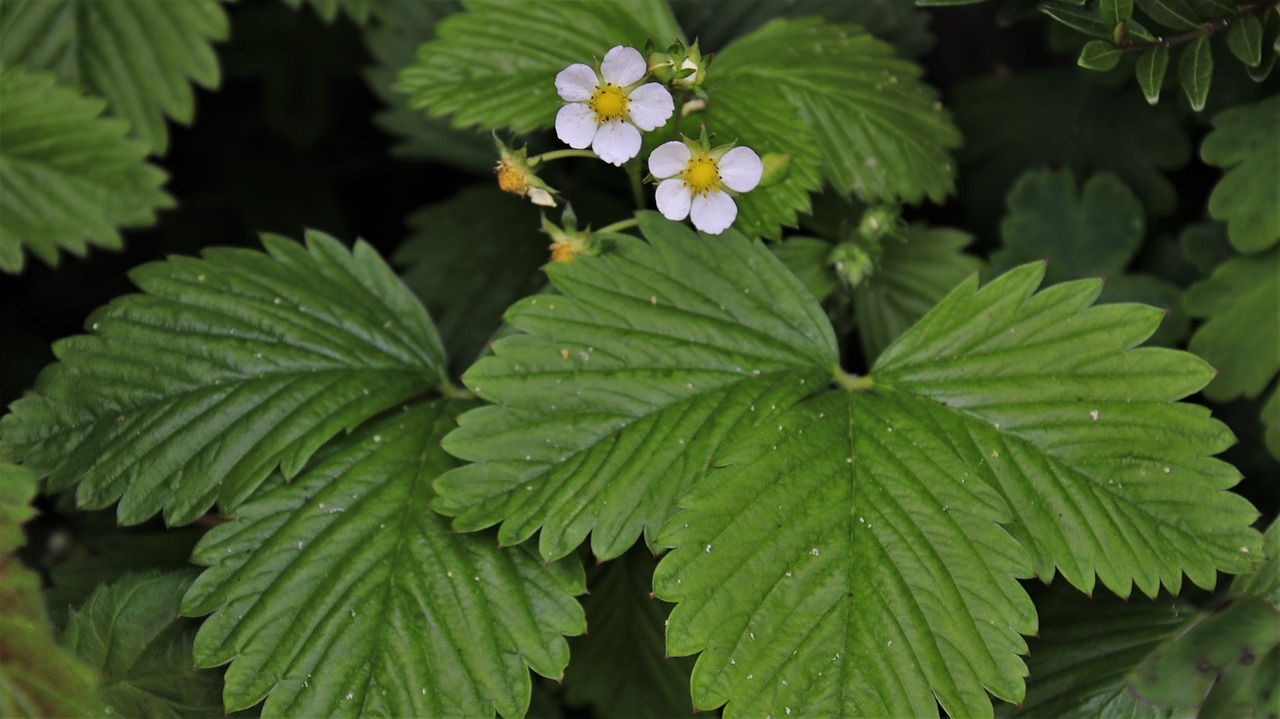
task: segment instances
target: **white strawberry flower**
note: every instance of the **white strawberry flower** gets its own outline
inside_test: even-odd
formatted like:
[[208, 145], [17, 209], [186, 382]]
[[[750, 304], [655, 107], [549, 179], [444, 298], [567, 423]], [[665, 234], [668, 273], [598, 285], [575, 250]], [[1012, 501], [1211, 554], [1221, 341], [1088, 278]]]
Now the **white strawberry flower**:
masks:
[[577, 62], [558, 73], [555, 83], [558, 94], [566, 103], [557, 114], [555, 125], [557, 136], [572, 148], [584, 149], [589, 146], [603, 160], [617, 166], [633, 158], [639, 153], [641, 145], [640, 131], [651, 131], [665, 124], [674, 112], [673, 98], [666, 88], [657, 83], [638, 84], [648, 71], [648, 66], [638, 49], [617, 45], [607, 52], [598, 69]]
[[719, 234], [729, 227], [737, 217], [737, 207], [730, 194], [750, 191], [758, 185], [763, 173], [763, 163], [754, 151], [746, 147], [721, 147], [708, 151], [681, 141], [670, 141], [656, 148], [649, 157], [649, 168], [652, 175], [661, 180], [656, 191], [657, 208], [666, 218], [679, 221], [690, 215], [695, 228], [710, 234]]

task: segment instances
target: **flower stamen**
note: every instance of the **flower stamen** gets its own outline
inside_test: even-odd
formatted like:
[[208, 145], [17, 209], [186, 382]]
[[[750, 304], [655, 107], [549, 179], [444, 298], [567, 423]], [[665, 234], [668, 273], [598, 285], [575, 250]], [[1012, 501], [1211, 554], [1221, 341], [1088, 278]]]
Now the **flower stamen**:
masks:
[[719, 188], [715, 186], [721, 181], [716, 161], [706, 154], [691, 158], [685, 169], [680, 173], [680, 177], [694, 195], [704, 195], [713, 190], [718, 192]]
[[617, 120], [626, 117], [629, 98], [620, 87], [611, 83], [605, 82], [598, 85], [588, 102], [588, 106], [595, 114], [596, 122], [600, 124], [613, 120]]

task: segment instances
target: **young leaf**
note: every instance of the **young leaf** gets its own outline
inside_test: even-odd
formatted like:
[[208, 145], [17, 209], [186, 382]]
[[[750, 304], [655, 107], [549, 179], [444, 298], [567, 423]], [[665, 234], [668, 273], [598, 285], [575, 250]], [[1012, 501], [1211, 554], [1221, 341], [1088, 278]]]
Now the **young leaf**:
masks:
[[401, 71], [394, 89], [411, 95], [410, 107], [425, 108], [433, 117], [452, 115], [455, 127], [478, 126], [487, 129], [509, 128], [519, 133], [551, 126], [561, 102], [553, 84], [557, 73], [572, 63], [591, 63], [618, 43], [642, 48], [648, 38], [663, 46], [682, 37], [665, 0], [639, 0], [621, 3], [610, 0], [586, 0], [564, 3], [513, 3], [506, 0], [464, 0], [467, 11], [449, 16], [437, 26], [437, 38], [419, 47], [417, 62]]
[[1236, 107], [1217, 114], [1213, 119], [1214, 129], [1205, 139], [1201, 147], [1201, 155], [1205, 162], [1225, 168], [1227, 172], [1214, 188], [1209, 200], [1209, 212], [1215, 219], [1227, 221], [1231, 242], [1240, 252], [1249, 253], [1265, 250], [1280, 241], [1280, 214], [1275, 209], [1280, 206], [1280, 131], [1280, 97], [1273, 97], [1254, 104]]
[[1158, 102], [1167, 68], [1169, 52], [1168, 47], [1157, 45], [1141, 51], [1135, 66], [1135, 74], [1141, 89], [1148, 103], [1154, 105]]
[[1229, 26], [1227, 34], [1227, 46], [1236, 57], [1248, 67], [1256, 67], [1262, 62], [1262, 40], [1263, 28], [1262, 23], [1256, 15], [1249, 14], [1242, 17], [1236, 22]]
[[729, 714], [919, 716], [936, 716], [935, 699], [950, 716], [992, 714], [983, 686], [1000, 699], [1021, 700], [1024, 644], [1018, 634], [1035, 630], [1035, 608], [1013, 578], [1060, 573], [1080, 589], [1092, 590], [1095, 578], [1120, 595], [1180, 589], [1184, 571], [1197, 585], [1212, 586], [1217, 570], [1246, 571], [1258, 557], [1261, 537], [1248, 527], [1257, 513], [1242, 497], [1224, 491], [1240, 479], [1233, 468], [1209, 457], [1231, 444], [1231, 434], [1202, 408], [1175, 402], [1203, 386], [1212, 376], [1207, 364], [1186, 353], [1154, 348], [1134, 349], [1159, 323], [1159, 311], [1135, 305], [1090, 306], [1101, 287], [1091, 280], [1062, 284], [1031, 294], [1044, 275], [1041, 264], [1014, 269], [978, 291], [976, 278], [966, 281], [881, 355], [869, 378], [845, 380], [864, 391], [832, 391], [808, 398], [719, 451], [715, 471], [681, 498], [686, 510], [670, 520], [658, 541], [676, 547], [660, 564], [653, 580], [658, 596], [679, 602], [668, 621], [668, 649], [679, 656], [702, 650], [693, 678], [694, 705], [708, 709], [729, 701]]
[[60, 642], [102, 678], [98, 693], [101, 703], [118, 715], [181, 719], [188, 717], [225, 717], [221, 700], [222, 676], [216, 671], [192, 671], [192, 645], [197, 623], [177, 617], [180, 599], [195, 577], [190, 570], [170, 573], [130, 574], [108, 586], [101, 586], [78, 611], [72, 612]]
[[1112, 42], [1105, 40], [1090, 40], [1082, 49], [1078, 59], [1078, 65], [1085, 69], [1100, 71], [1107, 71], [1113, 69], [1118, 63], [1124, 52]]
[[[167, 177], [162, 170], [145, 162], [147, 146], [125, 137], [129, 127], [120, 120], [99, 117], [104, 103], [83, 97], [77, 89], [56, 84], [52, 73], [28, 73], [19, 68], [0, 69], [0, 137], [0, 217], [0, 271], [14, 273], [24, 269], [24, 247], [50, 266], [58, 265], [61, 250], [84, 257], [90, 245], [118, 250], [122, 244], [118, 229], [146, 226], [154, 222], [156, 210], [173, 206], [173, 200], [161, 188]], [[13, 6], [7, 2], [0, 6], [0, 13]]]
[[593, 553], [602, 560], [620, 556], [643, 533], [650, 544], [676, 501], [705, 471], [719, 444], [770, 418], [827, 382], [837, 358], [834, 334], [820, 308], [791, 273], [761, 245], [731, 230], [718, 237], [701, 235], [648, 211], [638, 216], [648, 243], [620, 240], [614, 252], [547, 267], [547, 277], [564, 296], [540, 295], [517, 302], [507, 313], [507, 322], [524, 333], [496, 342], [493, 357], [480, 360], [463, 378], [473, 393], [496, 404], [467, 413], [443, 443], [448, 452], [472, 462], [439, 478], [434, 509], [457, 517], [455, 527], [465, 531], [503, 522], [498, 538], [504, 545], [522, 542], [540, 528], [539, 549], [548, 560], [568, 555], [591, 533]]
[[1179, 76], [1181, 85], [1193, 110], [1198, 112], [1204, 108], [1212, 79], [1213, 61], [1209, 36], [1198, 38], [1187, 45], [1181, 55], [1179, 62]]
[[1099, 7], [1103, 21], [1113, 26], [1131, 19], [1133, 12], [1133, 0], [1100, 0]]
[[99, 508], [121, 499], [117, 514], [123, 524], [138, 524], [163, 509], [168, 524], [188, 524], [216, 503], [229, 510], [247, 498], [277, 465], [292, 477], [323, 442], [373, 415], [435, 388], [443, 381], [444, 354], [427, 313], [371, 247], [360, 241], [352, 252], [322, 233], [308, 232], [306, 247], [277, 236], [262, 237], [268, 253], [226, 248], [205, 250], [203, 259], [178, 257], [134, 269], [130, 278], [146, 293], [117, 299], [87, 320], [92, 334], [62, 340], [53, 346], [60, 361], [41, 372], [34, 393], [14, 403], [0, 428], [6, 450], [28, 465], [49, 472], [48, 489], [55, 491], [78, 483], [77, 500], [82, 507]]
[[1154, 602], [1123, 602], [1108, 592], [1088, 598], [1066, 586], [1055, 586], [1037, 605], [1041, 627], [1040, 636], [1029, 642], [1031, 652], [1027, 663], [1030, 674], [1025, 701], [1019, 709], [1006, 704], [998, 708], [996, 715], [1010, 719], [1018, 717], [1092, 717], [1098, 719], [1171, 719], [1171, 710], [1143, 705], [1130, 692], [1127, 685], [1131, 672], [1160, 644], [1183, 628], [1197, 610], [1186, 602], [1163, 595]]
[[1253, 398], [1262, 393], [1280, 371], [1280, 323], [1276, 323], [1276, 311], [1280, 304], [1280, 247], [1262, 254], [1232, 258], [1216, 269], [1210, 278], [1193, 286], [1187, 293], [1186, 306], [1193, 316], [1208, 318], [1191, 339], [1190, 350], [1206, 359], [1218, 369], [1219, 375], [1203, 392], [1208, 399], [1220, 402], [1243, 396]]
[[231, 521], [209, 531], [192, 559], [209, 567], [186, 594], [181, 611], [192, 616], [210, 613], [195, 641], [195, 658], [202, 667], [229, 663], [224, 694], [226, 709], [234, 711], [266, 699], [263, 716], [487, 716], [522, 717], [531, 696], [528, 666], [544, 676], [559, 677], [569, 659], [564, 635], [585, 632], [582, 609], [571, 597], [585, 590], [581, 567], [575, 559], [546, 566], [526, 548], [498, 549], [490, 535], [454, 533], [428, 506], [432, 499], [431, 480], [455, 463], [436, 445], [457, 414], [452, 402], [439, 400], [386, 416], [327, 446], [305, 472], [287, 484], [280, 476], [237, 510]]
[[55, 644], [52, 630], [47, 621], [40, 597], [41, 577], [8, 553], [0, 553], [0, 636], [3, 640], [0, 656], [0, 716], [25, 718], [102, 716], [103, 707], [96, 701], [94, 672]]
[[651, 591], [653, 571], [657, 561], [646, 547], [638, 545], [621, 557], [600, 566], [588, 580], [591, 595], [583, 601], [591, 635], [569, 639], [573, 658], [564, 676], [567, 702], [573, 706], [591, 705], [597, 717], [625, 719], [664, 719], [688, 714], [691, 708], [689, 686], [693, 661], [685, 657], [666, 658], [664, 642], [664, 625], [671, 606], [652, 597]]
[[0, 4], [0, 65], [25, 65], [32, 70], [54, 70], [61, 82], [80, 86], [106, 99], [112, 114], [129, 121], [133, 135], [147, 143], [155, 154], [164, 154], [168, 140], [165, 117], [185, 125], [193, 121], [195, 105], [191, 82], [212, 90], [221, 82], [218, 61], [211, 42], [228, 38], [230, 24], [224, 11], [216, 0], [186, 0], [182, 2], [100, 2], [96, 0], [7, 0]]

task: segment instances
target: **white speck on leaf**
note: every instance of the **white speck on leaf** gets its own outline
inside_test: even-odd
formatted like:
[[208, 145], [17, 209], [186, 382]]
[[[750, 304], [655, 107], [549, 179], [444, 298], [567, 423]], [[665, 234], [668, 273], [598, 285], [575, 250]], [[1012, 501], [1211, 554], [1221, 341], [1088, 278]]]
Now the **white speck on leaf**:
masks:
[[1095, 409], [1090, 412], [1090, 415], [1094, 421], [1098, 421], [1100, 415], [1099, 411]]

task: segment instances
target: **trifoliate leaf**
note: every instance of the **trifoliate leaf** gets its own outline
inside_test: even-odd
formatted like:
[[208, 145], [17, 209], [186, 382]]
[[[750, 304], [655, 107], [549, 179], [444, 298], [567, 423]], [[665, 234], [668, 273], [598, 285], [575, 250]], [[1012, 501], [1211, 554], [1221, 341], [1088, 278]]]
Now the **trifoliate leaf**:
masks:
[[891, 0], [861, 0], [857, 2], [831, 2], [827, 0], [754, 0], [748, 3], [737, 0], [671, 0], [672, 8], [689, 37], [696, 38], [704, 51], [721, 49], [735, 39], [743, 36], [778, 17], [795, 18], [812, 15], [821, 16], [829, 23], [850, 23], [863, 26], [872, 35], [892, 43], [906, 56], [917, 56], [927, 51], [933, 40], [926, 27], [928, 16], [908, 3]]
[[582, 571], [576, 559], [547, 566], [526, 548], [499, 549], [490, 534], [456, 534], [430, 509], [432, 480], [455, 462], [436, 446], [457, 412], [450, 401], [438, 400], [387, 416], [326, 447], [306, 471], [288, 484], [278, 477], [234, 513], [231, 521], [210, 531], [197, 548], [193, 560], [208, 567], [188, 592], [181, 611], [195, 616], [210, 613], [195, 641], [196, 661], [204, 667], [228, 663], [224, 700], [228, 711], [248, 707], [267, 697], [262, 716], [488, 716], [521, 717], [529, 707], [529, 666], [544, 676], [559, 677], [570, 654], [562, 635], [585, 631], [582, 609], [572, 597], [585, 589]]
[[[811, 127], [821, 157], [823, 177], [842, 193], [852, 192], [864, 200], [940, 201], [954, 189], [954, 165], [949, 151], [960, 144], [960, 135], [937, 99], [937, 92], [921, 81], [922, 68], [897, 56], [894, 47], [869, 35], [860, 26], [830, 24], [817, 17], [798, 20], [778, 19], [736, 41], [718, 54], [708, 74], [708, 84], [727, 87], [748, 78], [767, 83], [771, 91], [755, 95], [781, 94], [795, 104], [805, 125]], [[738, 112], [762, 113], [754, 104], [750, 107], [739, 107]], [[726, 102], [712, 90], [709, 105]]]
[[0, 553], [0, 634], [3, 650], [0, 654], [0, 716], [29, 718], [102, 716], [103, 707], [96, 701], [94, 672], [55, 644], [52, 630], [45, 616], [40, 596], [41, 576], [22, 565], [14, 556]]
[[1135, 65], [1135, 74], [1148, 104], [1155, 105], [1159, 100], [1168, 63], [1169, 52], [1167, 47], [1156, 45], [1141, 52]]
[[645, 547], [639, 545], [619, 558], [601, 565], [587, 580], [591, 594], [583, 601], [591, 635], [570, 639], [572, 657], [564, 679], [567, 703], [574, 706], [590, 705], [600, 718], [637, 719], [644, 717], [662, 719], [689, 714], [691, 708], [689, 686], [693, 660], [686, 658], [665, 656], [664, 627], [671, 606], [653, 597], [651, 591], [653, 571], [657, 561]]
[[1206, 397], [1219, 402], [1241, 397], [1256, 397], [1269, 385], [1280, 369], [1280, 323], [1275, 322], [1280, 301], [1280, 247], [1260, 255], [1240, 256], [1228, 261], [1216, 269], [1210, 278], [1193, 286], [1187, 293], [1186, 305], [1192, 316], [1208, 318], [1191, 339], [1190, 350], [1208, 360], [1220, 373], [1204, 391]]
[[452, 115], [455, 127], [478, 126], [485, 129], [509, 128], [519, 133], [551, 126], [561, 103], [553, 84], [557, 73], [572, 63], [591, 64], [618, 43], [640, 48], [651, 38], [662, 46], [682, 37], [665, 0], [640, 0], [619, 3], [612, 0], [585, 0], [563, 3], [513, 3], [506, 0], [464, 0], [465, 12], [452, 15], [437, 25], [437, 38], [418, 48], [417, 61], [400, 72], [394, 89], [410, 94], [410, 107], [426, 110], [433, 117]]
[[452, 128], [447, 119], [426, 117], [422, 112], [410, 109], [408, 96], [392, 90], [397, 73], [413, 62], [417, 48], [433, 37], [435, 24], [442, 18], [461, 9], [461, 5], [451, 0], [435, 0], [431, 2], [388, 2], [364, 31], [365, 45], [377, 64], [364, 72], [371, 89], [388, 108], [374, 115], [375, 124], [401, 140], [390, 151], [398, 158], [446, 163], [477, 173], [488, 171], [495, 161], [492, 138], [482, 133]]
[[[119, 229], [145, 226], [155, 222], [155, 210], [173, 206], [173, 201], [161, 188], [167, 176], [162, 170], [145, 162], [147, 145], [125, 137], [128, 127], [123, 121], [101, 117], [103, 102], [83, 97], [77, 89], [56, 84], [52, 74], [0, 69], [0, 137], [0, 217], [0, 271], [14, 273], [24, 269], [24, 248], [51, 266], [57, 266], [61, 251], [84, 257], [90, 245], [118, 250], [122, 245]], [[15, 5], [7, 2], [0, 6], [0, 15]]]
[[168, 140], [165, 118], [189, 125], [196, 109], [191, 82], [208, 89], [216, 88], [220, 81], [218, 61], [211, 42], [228, 38], [230, 22], [216, 0], [186, 0], [182, 2], [101, 2], [97, 0], [7, 0], [0, 5], [0, 64], [15, 65], [23, 64], [33, 70], [52, 70], [63, 83], [78, 85], [107, 100], [111, 113], [130, 122], [132, 135], [146, 142], [155, 153], [164, 154]]
[[30, 505], [30, 501], [35, 495], [39, 474], [25, 467], [0, 461], [0, 554], [10, 552], [26, 543], [21, 525], [35, 515], [35, 511]]
[[875, 272], [855, 288], [853, 295], [854, 310], [858, 326], [859, 339], [868, 363], [873, 362], [885, 348], [923, 316], [957, 284], [980, 267], [979, 259], [962, 252], [972, 241], [971, 235], [955, 229], [914, 224], [908, 228], [904, 241], [885, 240], [882, 244], [883, 253]]
[[91, 334], [62, 340], [53, 346], [60, 361], [42, 371], [32, 394], [14, 403], [0, 426], [6, 450], [30, 466], [50, 472], [48, 487], [55, 491], [78, 483], [77, 500], [81, 507], [100, 508], [120, 499], [118, 515], [123, 524], [139, 523], [162, 509], [169, 524], [189, 524], [215, 503], [229, 510], [247, 498], [277, 465], [292, 477], [323, 442], [377, 413], [436, 388], [443, 381], [444, 354], [426, 311], [370, 246], [358, 242], [353, 253], [323, 233], [309, 232], [306, 247], [277, 236], [263, 236], [266, 252], [220, 248], [206, 250], [202, 259], [179, 257], [134, 269], [130, 277], [144, 293], [117, 299], [88, 318]]
[[1213, 116], [1214, 129], [1206, 138], [1201, 147], [1201, 156], [1206, 162], [1226, 169], [1226, 174], [1215, 186], [1209, 202], [1209, 213], [1216, 219], [1228, 222], [1228, 230], [1233, 245], [1243, 253], [1257, 252], [1271, 247], [1280, 241], [1280, 186], [1280, 131], [1280, 97], [1274, 97], [1254, 104], [1230, 109]]
[[1179, 62], [1179, 80], [1193, 110], [1197, 112], [1203, 109], [1207, 100], [1213, 73], [1213, 58], [1209, 37], [1200, 37], [1188, 44], [1182, 51]]
[[1043, 265], [1020, 266], [978, 290], [976, 277], [966, 281], [881, 355], [869, 377], [841, 380], [852, 389], [825, 392], [796, 404], [717, 453], [715, 470], [679, 500], [686, 509], [671, 519], [658, 541], [675, 547], [654, 573], [657, 596], [679, 602], [669, 619], [667, 642], [672, 655], [703, 651], [693, 676], [694, 705], [706, 709], [728, 702], [726, 715], [894, 716], [935, 716], [935, 699], [949, 715], [991, 716], [986, 692], [1014, 702], [1023, 698], [1022, 638], [1036, 629], [1035, 611], [1015, 577], [1062, 575], [1076, 587], [1091, 591], [1096, 578], [1119, 595], [1180, 589], [1184, 573], [1201, 586], [1212, 586], [1218, 570], [1245, 572], [1258, 557], [1261, 537], [1248, 527], [1258, 514], [1242, 497], [1224, 491], [1240, 479], [1236, 470], [1209, 456], [1231, 445], [1231, 433], [1201, 407], [1175, 402], [1206, 384], [1212, 370], [1191, 354], [1156, 348], [1133, 349], [1159, 324], [1159, 311], [1131, 304], [1090, 307], [1101, 287], [1094, 281], [1065, 283], [1031, 294], [1042, 280]]
[[593, 553], [602, 560], [620, 556], [643, 532], [649, 544], [679, 498], [704, 472], [721, 442], [745, 432], [826, 383], [836, 362], [835, 337], [821, 309], [792, 274], [762, 246], [731, 230], [718, 237], [702, 235], [649, 211], [638, 216], [648, 244], [623, 238], [612, 252], [547, 266], [547, 277], [564, 296], [535, 296], [514, 304], [506, 320], [525, 334], [504, 338], [463, 377], [471, 391], [497, 405], [473, 410], [460, 418], [460, 427], [444, 440], [446, 451], [474, 463], [449, 472], [438, 480], [436, 510], [458, 517], [454, 526], [464, 531], [503, 522], [498, 538], [504, 544], [520, 543], [541, 528], [539, 548], [550, 560], [571, 553], [591, 532]]
[[1113, 173], [1132, 189], [1152, 216], [1164, 216], [1176, 208], [1177, 192], [1163, 172], [1181, 167], [1190, 157], [1190, 147], [1179, 112], [1172, 102], [1151, 107], [1131, 87], [1110, 87], [1091, 74], [1068, 68], [1030, 72], [1008, 77], [989, 77], [961, 84], [956, 88], [954, 109], [967, 141], [959, 156], [967, 179], [961, 188], [961, 199], [980, 224], [994, 226], [1003, 213], [1005, 194], [1026, 169], [1048, 166], [1072, 169], [1079, 178], [1103, 172]]
[[1142, 704], [1129, 692], [1127, 684], [1132, 671], [1164, 641], [1178, 632], [1198, 612], [1186, 602], [1163, 595], [1153, 602], [1123, 602], [1107, 592], [1088, 598], [1068, 586], [1055, 587], [1037, 603], [1041, 628], [1039, 637], [1029, 642], [1031, 653], [1027, 663], [1030, 673], [1025, 700], [1020, 708], [1002, 704], [996, 711], [998, 717], [1092, 717], [1098, 719], [1168, 719], [1172, 711]]
[[192, 645], [198, 623], [178, 617], [179, 602], [196, 574], [191, 570], [167, 573], [130, 574], [108, 586], [101, 586], [79, 610], [71, 613], [60, 643], [102, 677], [97, 696], [110, 714], [178, 719], [225, 716], [221, 700], [222, 677], [219, 671], [193, 670]]
[[1100, 173], [1090, 178], [1078, 190], [1075, 175], [1069, 170], [1046, 170], [1030, 170], [1016, 182], [1008, 196], [1009, 212], [1001, 226], [1003, 248], [992, 255], [992, 263], [1001, 269], [1039, 259], [1049, 261], [1045, 279], [1049, 282], [1114, 275], [1123, 272], [1141, 246], [1145, 228], [1142, 205], [1124, 183], [1110, 173]]

